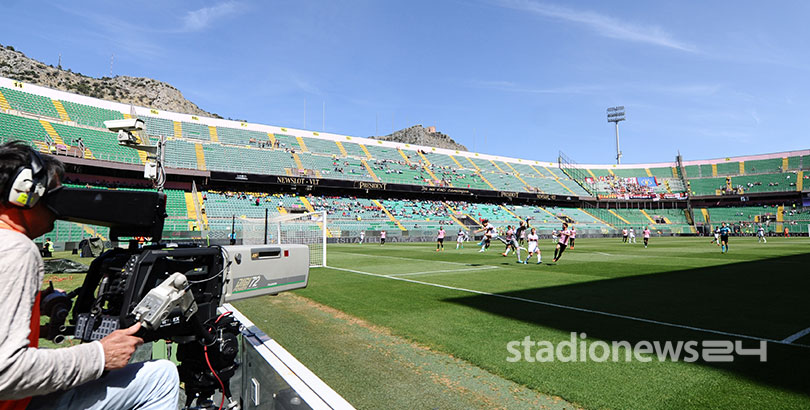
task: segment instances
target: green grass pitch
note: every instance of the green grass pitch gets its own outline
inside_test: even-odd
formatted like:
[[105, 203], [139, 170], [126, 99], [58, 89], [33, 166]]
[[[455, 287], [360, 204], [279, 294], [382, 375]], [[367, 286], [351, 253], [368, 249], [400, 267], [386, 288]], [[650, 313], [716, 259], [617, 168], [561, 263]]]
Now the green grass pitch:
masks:
[[[468, 242], [463, 250], [455, 250], [455, 242], [448, 241], [445, 252], [435, 252], [435, 243], [329, 245], [328, 268], [312, 269], [309, 286], [295, 293], [387, 329], [394, 334], [461, 359], [538, 392], [557, 396], [584, 408], [810, 408], [810, 336], [799, 337], [790, 344], [778, 343], [810, 326], [810, 268], [810, 241], [806, 238], [770, 239], [767, 244], [758, 244], [756, 238], [731, 238], [730, 253], [724, 254], [706, 238], [653, 238], [647, 250], [642, 244], [624, 245], [617, 239], [578, 239], [575, 250], [568, 249], [557, 264], [550, 264], [554, 249], [550, 240], [541, 241], [544, 265], [517, 265], [514, 256], [502, 257], [503, 245], [496, 241], [487, 253], [478, 253], [474, 243]], [[638, 362], [508, 362], [507, 342], [527, 337], [556, 343], [570, 339], [570, 332], [587, 333], [587, 341], [615, 341], [742, 340], [746, 348], [759, 345], [756, 339], [767, 340], [767, 361], [738, 355], [732, 363]], [[327, 354], [314, 354], [306, 344], [284, 344], [302, 329], [289, 325], [265, 329], [312, 368], [336, 367], [334, 372], [324, 371], [324, 380], [330, 385], [352, 384], [354, 375], [340, 371], [340, 358]], [[260, 325], [273, 315], [261, 297], [236, 304]], [[351, 401], [363, 392], [341, 392]], [[397, 407], [381, 402], [372, 407]], [[312, 335], [328, 340], [330, 335]]]

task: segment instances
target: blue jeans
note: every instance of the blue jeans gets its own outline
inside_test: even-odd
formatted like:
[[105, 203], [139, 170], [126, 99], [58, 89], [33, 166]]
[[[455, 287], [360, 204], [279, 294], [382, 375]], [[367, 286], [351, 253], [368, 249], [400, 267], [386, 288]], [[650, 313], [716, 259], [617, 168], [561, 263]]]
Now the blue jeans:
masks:
[[66, 391], [58, 391], [42, 396], [34, 396], [26, 410], [49, 409], [53, 410], [86, 409], [98, 410], [105, 409], [177, 410], [179, 390], [179, 380], [176, 366], [167, 359], [130, 364], [123, 368], [110, 372], [99, 379], [91, 381]]

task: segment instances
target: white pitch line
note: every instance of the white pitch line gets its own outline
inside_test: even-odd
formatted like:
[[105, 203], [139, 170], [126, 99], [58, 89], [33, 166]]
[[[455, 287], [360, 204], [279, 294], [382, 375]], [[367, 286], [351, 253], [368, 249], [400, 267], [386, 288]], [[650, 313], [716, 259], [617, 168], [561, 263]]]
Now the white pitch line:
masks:
[[796, 344], [783, 340], [778, 340], [703, 328], [636, 317], [631, 316], [576, 307], [512, 296], [444, 285], [421, 281], [405, 278], [379, 274], [344, 268], [328, 266], [327, 268], [365, 275], [407, 282], [429, 286], [464, 292], [507, 299], [575, 311], [640, 322], [676, 328], [720, 335], [724, 336], [789, 345], [804, 348], [810, 348], [810, 345]]
[[796, 340], [808, 334], [810, 334], [810, 327], [809, 327], [794, 334], [782, 340], [783, 343], [790, 344]]
[[362, 253], [346, 252], [338, 250], [334, 252], [353, 255], [377, 258], [384, 258], [406, 260], [413, 261], [417, 261], [427, 263], [439, 263], [457, 265], [468, 266], [471, 264], [465, 263], [454, 262], [446, 261], [435, 261], [423, 259], [393, 256], [383, 255], [366, 254]]
[[498, 269], [498, 266], [483, 266], [479, 267], [465, 269], [455, 269], [439, 270], [431, 271], [415, 272], [398, 274], [394, 274], [388, 275], [393, 277], [410, 276], [429, 274], [435, 273], [456, 272], [476, 271], [481, 270], [487, 270]]

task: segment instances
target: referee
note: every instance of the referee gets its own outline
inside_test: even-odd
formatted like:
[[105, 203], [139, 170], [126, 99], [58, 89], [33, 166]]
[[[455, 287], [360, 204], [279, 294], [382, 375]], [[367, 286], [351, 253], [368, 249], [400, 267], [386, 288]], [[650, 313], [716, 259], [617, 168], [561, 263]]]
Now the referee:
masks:
[[721, 228], [719, 229], [721, 246], [721, 253], [728, 253], [728, 241], [729, 237], [730, 229], [724, 221]]

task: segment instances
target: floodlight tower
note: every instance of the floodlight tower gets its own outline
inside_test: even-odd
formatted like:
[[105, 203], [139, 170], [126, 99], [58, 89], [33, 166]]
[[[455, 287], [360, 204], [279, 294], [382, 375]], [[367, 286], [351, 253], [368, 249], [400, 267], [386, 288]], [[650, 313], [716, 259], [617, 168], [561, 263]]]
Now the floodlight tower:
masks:
[[607, 121], [615, 123], [616, 141], [617, 160], [617, 164], [621, 164], [621, 158], [622, 154], [620, 150], [619, 141], [619, 122], [624, 121], [625, 119], [625, 106], [617, 106], [613, 107], [607, 108]]

